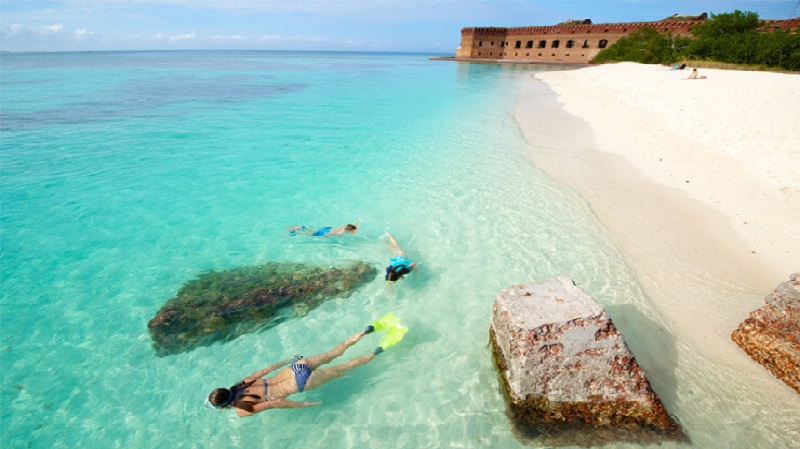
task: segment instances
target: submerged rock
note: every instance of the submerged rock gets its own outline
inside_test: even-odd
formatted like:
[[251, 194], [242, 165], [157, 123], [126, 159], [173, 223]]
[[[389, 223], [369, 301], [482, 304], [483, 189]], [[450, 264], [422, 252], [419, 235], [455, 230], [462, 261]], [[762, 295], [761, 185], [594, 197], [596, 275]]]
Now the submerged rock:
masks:
[[667, 413], [624, 340], [602, 307], [565, 276], [541, 282], [512, 286], [499, 293], [493, 307], [490, 333], [495, 360], [516, 433], [522, 439], [535, 439], [537, 444], [556, 446], [594, 446], [615, 441], [656, 442], [667, 440], [686, 440], [679, 426]]
[[261, 266], [245, 267], [222, 271], [209, 271], [183, 285], [175, 297], [168, 300], [148, 325], [157, 355], [162, 356], [183, 352], [221, 340], [227, 340], [243, 334], [260, 330], [271, 326], [290, 316], [303, 316], [326, 299], [349, 294], [358, 287], [376, 277], [377, 269], [363, 262], [355, 262], [349, 265], [331, 267], [313, 266], [297, 263], [269, 263]]
[[752, 312], [731, 335], [732, 340], [738, 344], [749, 356], [762, 365], [800, 394], [800, 272], [790, 275], [790, 280], [779, 284], [775, 290], [765, 297], [766, 305]]

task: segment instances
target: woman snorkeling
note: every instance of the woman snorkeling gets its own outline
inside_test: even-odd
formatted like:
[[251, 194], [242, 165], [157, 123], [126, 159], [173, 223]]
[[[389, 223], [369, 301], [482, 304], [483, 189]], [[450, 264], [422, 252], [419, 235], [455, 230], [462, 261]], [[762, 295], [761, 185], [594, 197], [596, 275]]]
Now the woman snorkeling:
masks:
[[[407, 329], [398, 323], [392, 313], [371, 325], [366, 327], [364, 331], [354, 335], [328, 352], [310, 357], [297, 356], [290, 360], [282, 361], [255, 372], [229, 388], [218, 388], [211, 392], [206, 399], [206, 405], [214, 409], [234, 408], [240, 417], [250, 416], [268, 409], [279, 408], [299, 408], [318, 405], [322, 402], [312, 401], [299, 402], [286, 399], [290, 395], [308, 390], [312, 390], [331, 380], [341, 377], [350, 369], [370, 362], [385, 349], [401, 340]], [[365, 335], [377, 330], [389, 329], [387, 334], [373, 353], [355, 358], [345, 363], [329, 367], [321, 368], [343, 354], [348, 348], [356, 343]], [[268, 374], [288, 365], [271, 378], [263, 378]]]

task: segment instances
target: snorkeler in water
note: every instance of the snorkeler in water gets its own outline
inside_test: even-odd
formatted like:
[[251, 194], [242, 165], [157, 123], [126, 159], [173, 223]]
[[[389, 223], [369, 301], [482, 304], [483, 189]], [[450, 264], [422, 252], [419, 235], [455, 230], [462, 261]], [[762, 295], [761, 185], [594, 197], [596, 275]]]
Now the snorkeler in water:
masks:
[[[287, 399], [290, 395], [308, 390], [312, 390], [331, 380], [342, 377], [349, 369], [369, 363], [378, 355], [401, 340], [408, 329], [400, 324], [394, 314], [390, 313], [367, 327], [361, 332], [352, 336], [328, 352], [307, 358], [300, 356], [271, 365], [264, 369], [257, 371], [229, 388], [218, 388], [211, 392], [206, 399], [206, 405], [217, 410], [231, 408], [236, 409], [237, 415], [241, 417], [251, 416], [264, 410], [276, 408], [299, 408], [320, 405], [319, 401], [308, 401], [300, 402]], [[343, 354], [345, 350], [357, 343], [363, 336], [379, 330], [387, 330], [386, 334], [372, 354], [357, 357], [345, 363], [323, 368], [321, 366], [329, 363]], [[282, 368], [274, 377], [264, 378], [267, 374]]]
[[417, 263], [408, 259], [405, 253], [400, 247], [397, 241], [388, 231], [385, 235], [389, 240], [387, 245], [392, 253], [392, 257], [390, 259], [390, 263], [386, 270], [385, 280], [391, 282], [395, 282], [402, 278], [407, 274], [413, 271], [417, 268]]
[[299, 234], [320, 237], [327, 237], [348, 234], [355, 234], [358, 226], [358, 220], [355, 224], [349, 224], [334, 228], [329, 226], [316, 230], [303, 226], [297, 226], [286, 228], [289, 232], [287, 236], [294, 236]]

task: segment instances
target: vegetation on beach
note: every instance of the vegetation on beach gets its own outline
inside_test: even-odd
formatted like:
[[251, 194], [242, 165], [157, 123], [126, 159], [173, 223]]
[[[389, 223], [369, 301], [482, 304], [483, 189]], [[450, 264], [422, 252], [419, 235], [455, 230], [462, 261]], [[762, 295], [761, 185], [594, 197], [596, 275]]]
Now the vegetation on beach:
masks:
[[648, 64], [667, 63], [674, 63], [681, 59], [681, 53], [679, 49], [688, 46], [690, 38], [675, 36], [669, 32], [663, 33], [658, 32], [654, 27], [645, 27], [622, 38], [607, 48], [599, 52], [592, 61], [598, 63], [629, 61]]
[[364, 283], [374, 279], [378, 270], [365, 262], [354, 262], [348, 265], [329, 267], [313, 266], [297, 263], [269, 263], [264, 265], [203, 273], [196, 279], [186, 282], [174, 298], [169, 299], [148, 325], [157, 355], [162, 356], [183, 352], [218, 341], [230, 339], [243, 334], [268, 328], [291, 316], [301, 316], [327, 299], [348, 294]]
[[732, 13], [713, 15], [707, 20], [691, 28], [694, 37], [673, 36], [670, 32], [660, 33], [651, 27], [644, 28], [624, 37], [606, 49], [602, 50], [592, 61], [597, 63], [627, 61], [649, 63], [672, 64], [681, 61], [689, 60], [712, 61], [721, 63], [754, 65], [795, 71], [800, 69], [800, 27], [794, 30], [776, 29], [768, 32], [762, 30], [766, 23], [761, 21], [756, 12], [742, 12], [737, 10]]

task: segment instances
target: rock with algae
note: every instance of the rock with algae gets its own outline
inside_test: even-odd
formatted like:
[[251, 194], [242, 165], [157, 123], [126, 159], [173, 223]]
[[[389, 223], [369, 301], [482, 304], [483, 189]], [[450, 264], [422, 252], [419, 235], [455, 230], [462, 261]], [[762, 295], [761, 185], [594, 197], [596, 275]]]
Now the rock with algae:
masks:
[[490, 331], [490, 339], [502, 389], [507, 402], [515, 434], [522, 440], [545, 446], [597, 446], [609, 443], [628, 442], [649, 444], [667, 441], [688, 442], [678, 423], [669, 416], [623, 338], [603, 308], [565, 275], [542, 282], [512, 286], [499, 293], [493, 307]]
[[732, 334], [731, 338], [751, 357], [800, 394], [800, 273], [793, 273], [788, 281], [779, 284], [774, 291], [765, 297], [765, 305], [751, 313]]
[[341, 266], [314, 266], [298, 263], [269, 263], [264, 265], [206, 272], [184, 284], [175, 297], [168, 300], [148, 325], [157, 355], [162, 356], [179, 353], [269, 327], [292, 315], [303, 316], [326, 299], [349, 294], [358, 287], [376, 277], [377, 269], [363, 261]]

